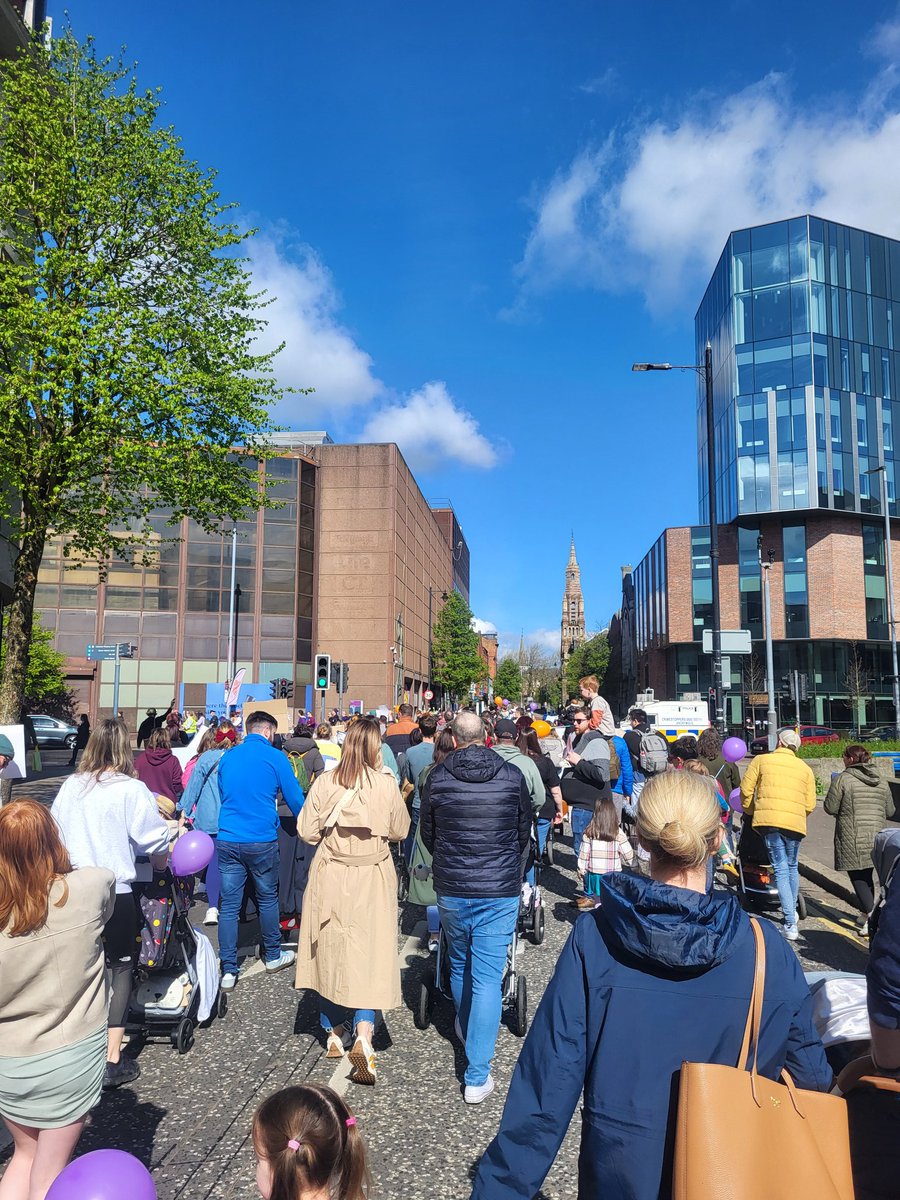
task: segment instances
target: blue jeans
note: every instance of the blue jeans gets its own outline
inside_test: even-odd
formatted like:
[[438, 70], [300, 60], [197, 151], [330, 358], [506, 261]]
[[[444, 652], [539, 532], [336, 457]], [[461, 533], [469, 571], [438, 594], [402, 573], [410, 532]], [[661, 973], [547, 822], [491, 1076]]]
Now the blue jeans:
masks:
[[593, 815], [592, 811], [581, 807], [573, 806], [570, 810], [570, 816], [573, 839], [573, 849], [577, 863], [584, 831], [590, 823]]
[[467, 1067], [464, 1078], [466, 1085], [475, 1086], [485, 1083], [489, 1074], [502, 1012], [501, 986], [519, 909], [519, 894], [513, 897], [495, 898], [457, 898], [438, 896], [438, 905], [448, 950], [452, 994], [465, 1040]]
[[221, 886], [218, 934], [219, 940], [219, 955], [224, 973], [236, 974], [238, 969], [237, 954], [238, 918], [248, 875], [253, 877], [262, 940], [266, 962], [276, 961], [281, 956], [281, 937], [279, 921], [278, 886], [279, 854], [277, 842], [255, 843], [235, 843], [217, 839], [216, 844]]
[[[546, 845], [548, 833], [551, 825], [551, 820], [547, 818], [542, 818], [538, 817], [536, 822], [537, 840], [537, 845], [536, 854], [539, 859], [544, 851]], [[534, 886], [536, 879], [536, 870], [533, 865], [526, 874], [526, 880], [530, 885]]]
[[[349, 1010], [326, 999], [321, 997], [320, 1023], [323, 1029], [330, 1032], [337, 1025], [348, 1026]], [[352, 1019], [352, 1027], [354, 1031], [360, 1022], [375, 1023], [375, 1010], [356, 1010]]]
[[770, 864], [773, 870], [786, 925], [793, 926], [797, 924], [797, 900], [799, 892], [799, 872], [798, 867], [799, 849], [802, 835], [789, 831], [766, 827], [759, 830], [764, 838], [768, 852]]

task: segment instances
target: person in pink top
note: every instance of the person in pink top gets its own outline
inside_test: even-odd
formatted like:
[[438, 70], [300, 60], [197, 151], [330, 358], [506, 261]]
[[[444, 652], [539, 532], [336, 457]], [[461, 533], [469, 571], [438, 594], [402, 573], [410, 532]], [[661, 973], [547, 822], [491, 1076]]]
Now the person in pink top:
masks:
[[137, 756], [134, 764], [136, 776], [156, 795], [162, 795], [176, 802], [183, 792], [182, 769], [178, 760], [172, 752], [169, 731], [164, 728], [157, 728], [151, 734], [147, 743], [147, 750]]

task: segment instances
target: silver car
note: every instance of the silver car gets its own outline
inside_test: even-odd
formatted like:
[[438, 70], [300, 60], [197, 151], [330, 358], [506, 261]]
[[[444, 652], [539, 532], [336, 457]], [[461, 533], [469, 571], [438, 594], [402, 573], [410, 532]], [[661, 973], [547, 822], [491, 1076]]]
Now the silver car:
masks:
[[42, 714], [31, 714], [31, 721], [33, 725], [36, 739], [39, 747], [64, 746], [70, 750], [74, 748], [76, 736], [76, 728], [67, 722]]

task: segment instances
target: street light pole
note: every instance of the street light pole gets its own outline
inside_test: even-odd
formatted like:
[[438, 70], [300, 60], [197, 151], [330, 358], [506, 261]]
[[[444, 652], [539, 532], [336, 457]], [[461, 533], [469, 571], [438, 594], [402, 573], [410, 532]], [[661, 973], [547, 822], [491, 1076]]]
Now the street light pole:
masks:
[[767, 725], [768, 748], [770, 752], [775, 750], [777, 742], [777, 715], [775, 705], [774, 667], [773, 644], [771, 622], [771, 608], [769, 572], [774, 560], [775, 551], [770, 549], [767, 553], [768, 562], [762, 562], [762, 537], [758, 536], [757, 542], [760, 564], [763, 576], [766, 653], [767, 692], [768, 700]]
[[885, 528], [885, 551], [888, 621], [892, 656], [892, 690], [895, 715], [895, 737], [900, 741], [900, 675], [898, 675], [898, 656], [894, 604], [891, 534], [886, 468], [882, 465], [863, 474], [870, 475], [881, 474], [881, 499]]
[[720, 734], [725, 734], [724, 699], [722, 668], [720, 593], [719, 582], [719, 557], [717, 505], [712, 358], [711, 343], [707, 340], [703, 364], [678, 365], [667, 363], [634, 363], [631, 370], [640, 372], [678, 369], [694, 371], [703, 378], [705, 389], [705, 410], [707, 442], [708, 503], [708, 519], [710, 546], [713, 663], [712, 668], [715, 716], [715, 725]]

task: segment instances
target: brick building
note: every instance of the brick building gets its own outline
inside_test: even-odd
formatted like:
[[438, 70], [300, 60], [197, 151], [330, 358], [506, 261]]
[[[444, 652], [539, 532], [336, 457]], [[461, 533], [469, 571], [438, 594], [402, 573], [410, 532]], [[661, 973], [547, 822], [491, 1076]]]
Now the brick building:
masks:
[[[808, 676], [809, 698], [800, 705], [803, 721], [844, 727], [893, 721], [884, 527], [877, 470], [883, 470], [891, 515], [897, 516], [893, 428], [900, 428], [900, 242], [809, 216], [731, 233], [694, 321], [698, 363], [708, 341], [712, 347], [722, 629], [750, 629], [754, 655], [732, 659], [726, 713], [729, 724], [741, 725], [752, 697], [765, 691], [761, 557], [769, 562], [776, 691], [785, 673], [797, 668]], [[621, 635], [633, 639], [635, 691], [650, 686], [661, 698], [706, 692], [711, 682], [711, 661], [701, 648], [703, 630], [713, 624], [708, 526], [666, 528], [632, 573], [634, 623]], [[707, 509], [705, 397], [701, 383], [697, 398], [699, 511]], [[793, 702], [779, 699], [780, 717], [794, 719]], [[624, 693], [631, 691], [629, 678], [618, 683]]]

